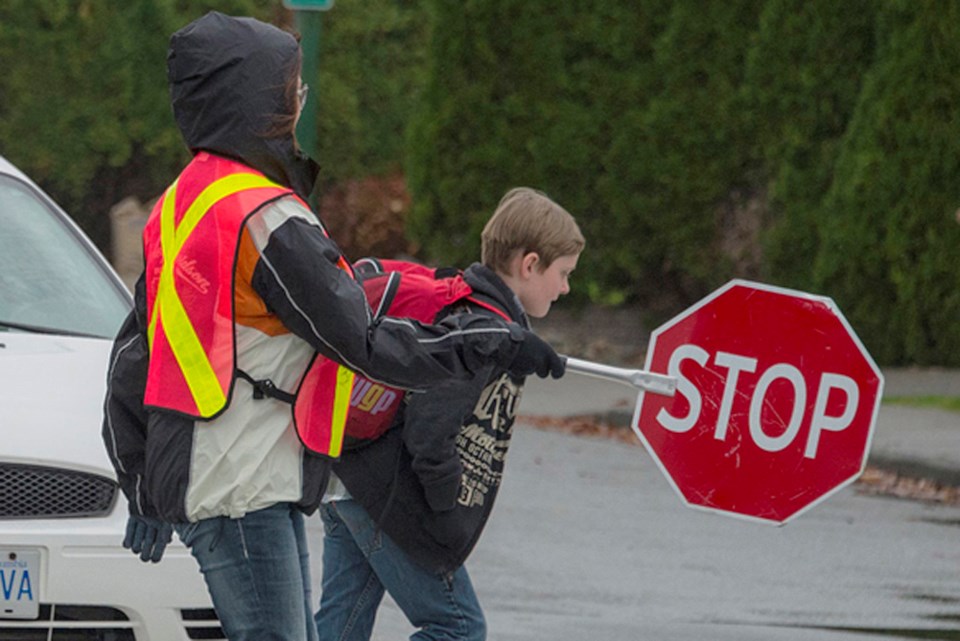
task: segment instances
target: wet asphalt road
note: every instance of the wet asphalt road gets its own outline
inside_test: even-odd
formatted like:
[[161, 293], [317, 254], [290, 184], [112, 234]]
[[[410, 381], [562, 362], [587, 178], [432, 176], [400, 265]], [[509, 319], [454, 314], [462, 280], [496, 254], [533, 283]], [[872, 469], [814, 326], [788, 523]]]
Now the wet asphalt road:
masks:
[[[489, 639], [508, 641], [705, 640], [728, 641], [867, 641], [881, 639], [960, 639], [960, 508], [862, 495], [849, 486], [781, 528], [686, 508], [642, 447], [608, 440], [572, 436], [518, 425], [510, 452], [503, 490], [486, 531], [468, 565], [488, 619]], [[622, 411], [632, 392], [573, 378], [558, 383], [529, 385], [521, 407], [522, 414], [589, 413], [613, 408]], [[379, 641], [405, 639], [414, 631], [389, 598], [383, 605], [373, 638]], [[321, 526], [316, 516], [310, 522], [315, 584], [319, 578]]]

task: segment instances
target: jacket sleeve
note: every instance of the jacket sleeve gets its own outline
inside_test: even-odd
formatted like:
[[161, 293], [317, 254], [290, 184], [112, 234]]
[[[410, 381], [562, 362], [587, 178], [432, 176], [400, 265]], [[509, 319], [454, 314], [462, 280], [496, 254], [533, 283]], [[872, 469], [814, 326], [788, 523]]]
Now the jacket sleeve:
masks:
[[145, 311], [144, 281], [142, 275], [135, 289], [135, 307], [125, 320], [116, 336], [108, 365], [102, 436], [107, 452], [116, 472], [119, 484], [127, 499], [131, 513], [146, 516], [155, 516], [155, 510], [149, 505], [141, 491], [141, 483], [145, 467], [145, 448], [147, 416], [143, 406], [143, 400], [149, 355], [146, 336], [143, 330]]
[[451, 382], [422, 393], [409, 393], [403, 417], [403, 438], [405, 447], [411, 456], [411, 465], [423, 489], [426, 500], [433, 511], [440, 512], [452, 509], [456, 506], [463, 468], [457, 448], [457, 437], [466, 418], [472, 413], [493, 370], [492, 366], [483, 369], [467, 380]]
[[385, 318], [373, 322], [363, 288], [337, 264], [341, 257], [340, 249], [324, 233], [312, 213], [291, 199], [283, 199], [260, 211], [248, 220], [247, 229], [260, 254], [251, 282], [254, 289], [288, 329], [310, 343], [321, 353], [375, 380], [405, 389], [420, 390], [455, 379], [466, 378], [489, 363], [507, 366], [519, 348], [522, 335], [521, 327], [477, 314], [466, 314], [446, 319], [439, 325], [426, 325], [405, 319]]

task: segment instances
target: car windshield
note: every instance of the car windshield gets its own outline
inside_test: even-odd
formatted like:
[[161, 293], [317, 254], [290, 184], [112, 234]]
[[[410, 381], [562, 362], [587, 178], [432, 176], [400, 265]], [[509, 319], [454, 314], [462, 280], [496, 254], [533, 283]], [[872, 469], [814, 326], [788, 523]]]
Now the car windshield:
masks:
[[30, 186], [11, 177], [0, 175], [0, 331], [31, 331], [109, 337], [114, 336], [129, 308], [129, 300], [100, 259], [48, 202]]

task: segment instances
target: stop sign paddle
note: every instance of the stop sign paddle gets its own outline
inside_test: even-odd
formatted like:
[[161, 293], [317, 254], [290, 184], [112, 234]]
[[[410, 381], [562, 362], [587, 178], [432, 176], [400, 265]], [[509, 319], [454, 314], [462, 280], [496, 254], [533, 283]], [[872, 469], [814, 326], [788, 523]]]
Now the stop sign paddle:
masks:
[[881, 398], [884, 377], [831, 298], [735, 279], [652, 332], [645, 367], [651, 375], [676, 379], [675, 394], [639, 392], [632, 426], [676, 491], [688, 505], [774, 524], [783, 524], [856, 479], [865, 466]]

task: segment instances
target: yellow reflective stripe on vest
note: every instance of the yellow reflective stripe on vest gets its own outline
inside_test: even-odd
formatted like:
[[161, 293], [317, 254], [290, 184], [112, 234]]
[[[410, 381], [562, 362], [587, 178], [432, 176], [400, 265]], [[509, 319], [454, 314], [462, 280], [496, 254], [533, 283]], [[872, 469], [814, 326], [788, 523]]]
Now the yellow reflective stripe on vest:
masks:
[[281, 186], [257, 174], [239, 173], [229, 175], [208, 185], [189, 206], [179, 225], [175, 224], [176, 181], [166, 192], [160, 214], [161, 244], [163, 263], [148, 329], [148, 337], [151, 353], [153, 348], [158, 318], [162, 316], [164, 333], [191, 393], [201, 417], [209, 417], [221, 409], [226, 401], [226, 397], [207, 354], [176, 291], [174, 275], [175, 260], [186, 241], [207, 212], [220, 200], [248, 189]]
[[331, 420], [331, 431], [328, 455], [335, 458], [340, 456], [343, 442], [346, 422], [353, 391], [355, 372], [342, 365], [338, 367]]

